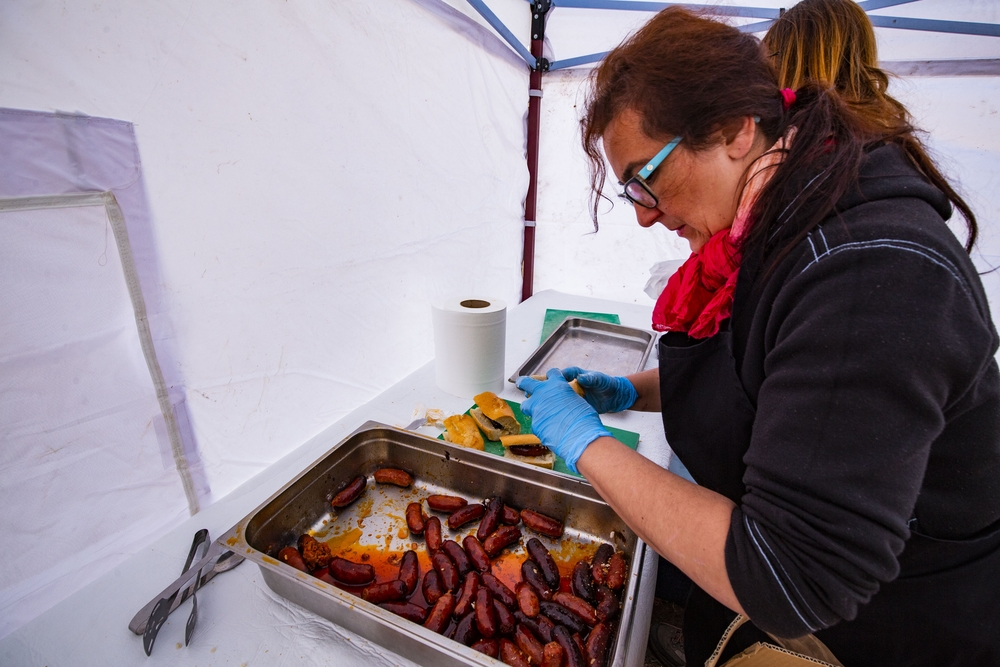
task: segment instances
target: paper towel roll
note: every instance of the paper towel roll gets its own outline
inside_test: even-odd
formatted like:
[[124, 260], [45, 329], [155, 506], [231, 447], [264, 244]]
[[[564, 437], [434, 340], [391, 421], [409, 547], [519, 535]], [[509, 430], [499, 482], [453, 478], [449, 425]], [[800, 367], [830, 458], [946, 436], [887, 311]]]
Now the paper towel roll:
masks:
[[436, 380], [438, 387], [451, 394], [465, 398], [470, 398], [484, 391], [501, 392], [504, 385], [506, 306], [504, 300], [485, 298], [466, 298], [449, 300], [442, 304], [433, 306]]

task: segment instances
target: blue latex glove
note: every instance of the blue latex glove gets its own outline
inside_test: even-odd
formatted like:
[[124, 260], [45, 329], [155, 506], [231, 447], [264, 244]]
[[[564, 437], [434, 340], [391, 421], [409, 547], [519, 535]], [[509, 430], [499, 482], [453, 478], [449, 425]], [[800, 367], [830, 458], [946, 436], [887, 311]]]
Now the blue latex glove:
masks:
[[638, 399], [637, 391], [631, 382], [624, 376], [610, 376], [597, 371], [590, 371], [575, 367], [568, 367], [562, 370], [563, 375], [568, 382], [575, 378], [585, 393], [584, 397], [600, 414], [624, 411], [632, 407]]
[[577, 472], [576, 464], [586, 447], [595, 440], [603, 436], [613, 437], [603, 424], [594, 408], [572, 390], [560, 369], [556, 368], [547, 372], [548, 380], [542, 381], [523, 376], [517, 379], [516, 386], [527, 394], [528, 398], [521, 404], [521, 410], [532, 419], [532, 432], [539, 437], [543, 444], [552, 450], [565, 461], [570, 470]]

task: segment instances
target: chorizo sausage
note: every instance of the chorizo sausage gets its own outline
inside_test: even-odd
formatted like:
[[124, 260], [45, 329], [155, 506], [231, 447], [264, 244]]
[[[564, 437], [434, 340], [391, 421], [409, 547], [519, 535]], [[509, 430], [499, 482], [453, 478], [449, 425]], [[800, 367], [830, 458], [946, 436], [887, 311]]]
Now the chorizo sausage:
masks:
[[591, 573], [590, 565], [586, 561], [582, 560], [575, 565], [571, 578], [571, 589], [574, 594], [592, 604], [596, 603], [596, 597], [594, 583]]
[[497, 622], [496, 615], [493, 603], [493, 596], [487, 588], [481, 586], [476, 595], [475, 610], [476, 626], [480, 634], [486, 638], [491, 638], [497, 634]]
[[507, 635], [514, 631], [516, 623], [516, 619], [509, 609], [498, 599], [494, 597], [493, 604], [496, 615], [498, 635]]
[[551, 600], [552, 596], [552, 591], [548, 586], [543, 577], [537, 564], [533, 561], [529, 559], [522, 563], [521, 570], [522, 580], [528, 584], [533, 588], [540, 599], [545, 600]]
[[599, 621], [604, 622], [612, 620], [618, 613], [620, 609], [620, 605], [617, 595], [609, 588], [605, 585], [599, 585], [596, 590], [596, 594], [598, 601], [596, 611]]
[[526, 654], [533, 665], [541, 665], [543, 661], [543, 657], [544, 649], [542, 643], [522, 624], [518, 624], [515, 630], [514, 639], [519, 648]]
[[500, 553], [504, 548], [519, 541], [521, 536], [521, 530], [516, 526], [502, 526], [486, 539], [483, 544], [484, 549], [490, 557], [494, 557]]
[[603, 623], [598, 623], [591, 631], [586, 641], [585, 648], [588, 667], [604, 667], [611, 638], [611, 628]]
[[519, 582], [516, 587], [516, 593], [519, 610], [527, 616], [533, 618], [540, 614], [539, 600], [533, 588], [525, 582]]
[[397, 601], [383, 602], [379, 606], [405, 619], [418, 624], [423, 624], [426, 619], [428, 614], [428, 610], [414, 603]]
[[365, 600], [376, 604], [387, 602], [402, 600], [407, 594], [405, 583], [399, 580], [395, 580], [387, 582], [379, 583], [370, 585], [363, 589], [361, 597]]
[[375, 576], [374, 568], [370, 565], [357, 563], [338, 557], [333, 557], [328, 566], [328, 570], [331, 576], [341, 582], [346, 584], [358, 586], [367, 584], [373, 580]]
[[496, 639], [480, 639], [472, 644], [471, 648], [476, 651], [494, 658], [499, 657], [499, 641]]
[[593, 627], [599, 622], [594, 607], [581, 598], [570, 593], [562, 592], [556, 592], [553, 597], [553, 601], [561, 605], [567, 609], [589, 626]]
[[460, 619], [454, 633], [453, 639], [458, 642], [467, 646], [471, 646], [478, 637], [474, 614], [470, 612]]
[[553, 632], [553, 638], [562, 648], [566, 657], [566, 661], [567, 667], [585, 667], [584, 659], [572, 637], [570, 632], [565, 626], [557, 625]]
[[530, 662], [523, 652], [512, 642], [505, 638], [500, 640], [500, 660], [511, 667], [530, 667]]
[[485, 514], [485, 509], [483, 505], [479, 503], [475, 503], [464, 506], [450, 515], [447, 520], [448, 527], [453, 530], [457, 529], [466, 524], [481, 518]]
[[428, 604], [434, 605], [445, 592], [443, 583], [439, 573], [436, 570], [432, 569], [425, 574], [423, 581], [422, 588], [423, 595]]
[[413, 478], [410, 474], [403, 470], [395, 468], [380, 468], [374, 472], [373, 477], [376, 482], [382, 484], [389, 484], [405, 488], [411, 486], [413, 482]]
[[423, 626], [436, 633], [441, 634], [446, 630], [451, 619], [455, 601], [454, 596], [450, 593], [445, 593], [436, 601]]
[[543, 648], [543, 667], [563, 667], [564, 652], [561, 646], [556, 642], [553, 641], [546, 644]]
[[405, 514], [408, 527], [411, 534], [416, 535], [422, 534], [425, 530], [426, 520], [421, 504], [418, 502], [408, 503]]
[[308, 573], [309, 571], [299, 551], [294, 547], [285, 547], [278, 552], [278, 559], [287, 564], [297, 569]]
[[432, 554], [440, 549], [442, 540], [442, 530], [440, 521], [437, 516], [432, 516], [425, 522], [425, 541], [428, 549]]
[[499, 600], [508, 608], [513, 608], [517, 606], [517, 601], [514, 593], [502, 582], [490, 573], [488, 572], [481, 575], [481, 583]]
[[473, 535], [468, 535], [463, 540], [462, 544], [466, 553], [474, 568], [478, 571], [484, 573], [489, 571], [491, 566], [490, 559], [483, 547], [482, 543]]
[[348, 505], [356, 500], [366, 488], [367, 478], [363, 475], [359, 475], [350, 482], [332, 498], [331, 505], [335, 508], [343, 507]]
[[452, 540], [446, 540], [442, 542], [441, 550], [450, 557], [458, 570], [459, 576], [461, 577], [468, 573], [472, 568], [470, 561], [467, 554], [458, 543]]
[[453, 613], [454, 617], [463, 617], [471, 610], [476, 599], [476, 595], [479, 589], [479, 580], [476, 573], [470, 572], [466, 576], [462, 585]]
[[501, 522], [503, 514], [504, 503], [498, 495], [488, 499], [482, 520], [477, 530], [476, 536], [478, 540], [483, 541], [497, 529]]
[[398, 579], [404, 582], [406, 586], [407, 595], [411, 594], [415, 590], [419, 577], [419, 564], [416, 552], [412, 550], [407, 550], [401, 558]]
[[558, 538], [562, 536], [564, 528], [563, 524], [555, 519], [529, 509], [523, 509], [520, 514], [520, 518], [529, 529], [549, 537]]
[[579, 653], [583, 658], [584, 664], [587, 664], [587, 656], [585, 644], [580, 634], [578, 633], [573, 633], [571, 637], [579, 652]]
[[627, 566], [624, 557], [619, 553], [615, 553], [610, 558], [608, 564], [607, 585], [610, 589], [615, 590], [622, 588], [625, 582]]
[[451, 514], [469, 503], [466, 499], [456, 496], [436, 494], [429, 496], [426, 500], [429, 507], [433, 510]]
[[560, 574], [557, 565], [549, 552], [543, 544], [536, 538], [530, 538], [527, 543], [527, 550], [530, 558], [538, 565], [542, 575], [549, 587], [554, 590], [560, 588]]
[[520, 512], [512, 507], [505, 505], [501, 522], [506, 525], [517, 525], [520, 521]]
[[540, 615], [534, 618], [529, 618], [520, 611], [516, 611], [514, 615], [517, 622], [523, 624], [527, 627], [538, 637], [545, 642], [551, 642], [553, 639], [553, 632], [555, 628], [555, 624], [549, 619], [544, 616]]
[[432, 556], [432, 564], [434, 568], [440, 575], [444, 590], [453, 591], [458, 587], [459, 581], [459, 577], [458, 572], [454, 564], [448, 556], [440, 551]]
[[587, 632], [587, 626], [574, 614], [561, 605], [553, 602], [543, 601], [540, 604], [540, 609], [542, 614], [550, 619], [558, 626], [564, 626], [575, 632]]
[[597, 550], [594, 555], [591, 562], [591, 569], [592, 577], [597, 584], [606, 584], [608, 568], [608, 561], [614, 553], [614, 549], [608, 544], [602, 544]]
[[327, 566], [313, 571], [311, 574], [315, 577], [328, 584], [335, 585], [337, 583], [329, 574]]

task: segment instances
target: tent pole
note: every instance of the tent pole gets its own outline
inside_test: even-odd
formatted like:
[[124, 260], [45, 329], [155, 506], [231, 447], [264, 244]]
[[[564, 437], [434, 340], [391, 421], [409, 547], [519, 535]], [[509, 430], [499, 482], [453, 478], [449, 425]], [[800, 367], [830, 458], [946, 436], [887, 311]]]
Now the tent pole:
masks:
[[542, 90], [542, 75], [548, 68], [549, 63], [543, 56], [543, 50], [545, 19], [551, 4], [550, 0], [536, 0], [530, 6], [533, 16], [531, 26], [532, 37], [530, 45], [531, 53], [536, 60], [529, 77], [529, 92], [527, 126], [527, 163], [529, 174], [529, 183], [524, 206], [524, 223], [521, 301], [531, 298], [533, 292], [534, 256], [537, 194], [537, 174], [539, 143], [540, 109]]

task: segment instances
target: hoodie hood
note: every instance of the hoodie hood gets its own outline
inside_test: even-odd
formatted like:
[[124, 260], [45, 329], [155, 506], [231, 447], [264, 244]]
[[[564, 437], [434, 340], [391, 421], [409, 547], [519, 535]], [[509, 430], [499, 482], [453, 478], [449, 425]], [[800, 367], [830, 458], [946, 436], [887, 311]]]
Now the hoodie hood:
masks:
[[945, 221], [952, 216], [952, 206], [947, 196], [924, 177], [909, 160], [902, 148], [895, 144], [886, 144], [868, 152], [861, 166], [856, 184], [841, 198], [836, 207], [837, 212], [843, 212], [859, 205], [875, 201], [896, 198], [919, 198], [929, 203]]

